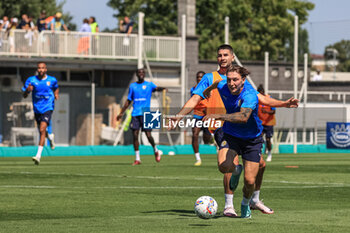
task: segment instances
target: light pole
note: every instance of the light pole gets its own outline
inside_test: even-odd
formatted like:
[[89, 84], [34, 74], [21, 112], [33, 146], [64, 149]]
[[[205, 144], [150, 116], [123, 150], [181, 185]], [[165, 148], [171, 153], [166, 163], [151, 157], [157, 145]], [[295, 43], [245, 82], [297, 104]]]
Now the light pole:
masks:
[[338, 53], [338, 51], [334, 48], [327, 48], [326, 51], [329, 52], [333, 53], [333, 64], [334, 68], [333, 72], [334, 70], [333, 78], [336, 79], [336, 64], [337, 66], [336, 61], [336, 57]]

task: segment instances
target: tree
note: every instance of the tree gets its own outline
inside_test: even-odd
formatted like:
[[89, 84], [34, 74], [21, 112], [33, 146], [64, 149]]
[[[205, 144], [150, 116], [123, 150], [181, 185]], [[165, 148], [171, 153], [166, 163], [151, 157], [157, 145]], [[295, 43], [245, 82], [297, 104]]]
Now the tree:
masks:
[[[299, 15], [299, 26], [307, 21], [308, 12], [314, 8], [314, 4], [307, 1], [295, 0], [233, 0], [229, 1], [219, 0], [196, 0], [196, 32], [199, 37], [199, 55], [200, 59], [215, 59], [215, 51], [218, 46], [224, 42], [224, 19], [226, 15], [230, 17], [230, 40], [235, 52], [241, 59], [252, 60], [259, 60], [263, 59], [265, 51], [269, 52], [271, 60], [277, 60], [281, 58], [288, 61], [293, 55], [293, 48], [294, 18], [293, 14]], [[168, 0], [110, 0], [108, 5], [120, 12], [116, 17], [127, 15], [135, 16], [139, 10], [145, 13], [145, 34], [156, 35], [163, 35], [176, 34], [177, 30], [177, 2]], [[307, 32], [299, 29], [304, 39], [305, 36], [303, 47], [303, 51], [308, 51]]]
[[[113, 9], [117, 9], [119, 13], [113, 16], [120, 20], [122, 20], [124, 16], [129, 16], [133, 21], [137, 21], [137, 15], [139, 11], [143, 12], [146, 16], [144, 19], [144, 31], [145, 35], [173, 35], [177, 34], [177, 1], [167, 0], [110, 0], [107, 5], [113, 8]], [[137, 23], [134, 27], [137, 28]]]
[[344, 72], [350, 72], [350, 40], [340, 40], [342, 41], [336, 43], [332, 45], [328, 45], [325, 49], [325, 50], [324, 54], [327, 59], [332, 60], [333, 60], [333, 54], [326, 51], [328, 49], [332, 48], [337, 50], [338, 52], [337, 56], [336, 54], [336, 59], [337, 59], [339, 63], [336, 68], [337, 71]]
[[[20, 20], [22, 14], [26, 14], [33, 17], [34, 20], [40, 17], [40, 13], [42, 10], [46, 10], [46, 15], [48, 16], [55, 15], [56, 12], [62, 12], [63, 4], [64, 6], [65, 1], [63, 1], [57, 5], [55, 0], [23, 0], [19, 1], [11, 0], [0, 0], [0, 16], [16, 17]], [[62, 17], [70, 30], [76, 30], [76, 25], [71, 23], [72, 17], [69, 13], [64, 13]]]

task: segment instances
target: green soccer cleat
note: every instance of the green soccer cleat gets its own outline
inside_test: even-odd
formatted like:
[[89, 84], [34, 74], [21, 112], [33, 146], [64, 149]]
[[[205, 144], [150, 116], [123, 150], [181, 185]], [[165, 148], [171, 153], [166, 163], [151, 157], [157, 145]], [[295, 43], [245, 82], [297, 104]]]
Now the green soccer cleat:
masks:
[[232, 172], [232, 177], [231, 175], [229, 186], [230, 184], [230, 189], [233, 191], [235, 191], [238, 185], [240, 176], [242, 172], [243, 168], [244, 167], [240, 164], [238, 165], [237, 165], [235, 170], [236, 171]]
[[251, 211], [249, 205], [242, 205], [241, 203], [241, 218], [251, 218]]

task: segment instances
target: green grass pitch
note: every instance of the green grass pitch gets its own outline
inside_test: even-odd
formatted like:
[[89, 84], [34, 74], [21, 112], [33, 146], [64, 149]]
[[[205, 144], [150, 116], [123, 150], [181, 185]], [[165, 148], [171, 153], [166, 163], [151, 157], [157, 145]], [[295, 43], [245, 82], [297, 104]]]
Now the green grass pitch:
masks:
[[[284, 232], [350, 232], [350, 154], [309, 154], [287, 155], [274, 155], [272, 163], [267, 163], [261, 195], [266, 205], [274, 209], [275, 213], [270, 216], [253, 210], [252, 219], [238, 219], [223, 217], [224, 197], [222, 183], [222, 175], [217, 168], [215, 155], [202, 155], [202, 167], [194, 167], [194, 155], [163, 156], [161, 163], [156, 163], [153, 156], [142, 156], [142, 166], [131, 167], [134, 156], [75, 157], [43, 157], [40, 166], [34, 166], [30, 158], [1, 158], [0, 167], [0, 232], [112, 232], [240, 232]], [[219, 206], [217, 218], [206, 220], [198, 218], [193, 211], [194, 201], [201, 195], [209, 195], [217, 200]], [[242, 199], [242, 177], [233, 202], [239, 215], [240, 213], [240, 203]]]

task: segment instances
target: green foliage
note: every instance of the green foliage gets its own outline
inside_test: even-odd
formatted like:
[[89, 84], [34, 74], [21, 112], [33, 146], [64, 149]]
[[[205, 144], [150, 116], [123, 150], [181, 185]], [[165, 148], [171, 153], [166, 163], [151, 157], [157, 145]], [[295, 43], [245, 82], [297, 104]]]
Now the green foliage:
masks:
[[333, 59], [333, 54], [326, 53], [328, 48], [333, 48], [337, 50], [338, 52], [336, 58], [339, 62], [339, 63], [336, 68], [337, 71], [344, 72], [350, 72], [350, 40], [341, 40], [341, 41], [336, 43], [332, 45], [327, 46], [325, 49], [325, 54], [324, 52], [325, 57], [329, 59]]
[[[110, 0], [107, 5], [118, 10], [119, 14], [114, 16], [119, 19], [117, 20], [122, 20], [124, 16], [129, 16], [135, 23], [138, 19], [138, 12], [142, 12], [145, 13], [144, 24], [144, 31], [145, 35], [175, 35], [177, 32], [177, 1], [165, 0]], [[138, 24], [135, 24], [135, 29], [137, 29]]]
[[[230, 41], [236, 53], [241, 59], [252, 60], [259, 60], [263, 59], [265, 51], [270, 52], [270, 60], [291, 60], [293, 52], [294, 14], [299, 15], [299, 26], [307, 21], [308, 12], [314, 8], [314, 4], [308, 1], [294, 0], [235, 0], [229, 1], [219, 0], [196, 0], [196, 32], [199, 37], [199, 55], [200, 59], [215, 59], [215, 51], [218, 46], [224, 42], [224, 23], [225, 16], [230, 16]], [[154, 35], [165, 35], [176, 34], [177, 30], [177, 1], [163, 0], [149, 0], [145, 1], [137, 0], [110, 0], [108, 5], [118, 10], [119, 14], [114, 16], [121, 17], [125, 15], [136, 17], [138, 11], [145, 12], [145, 34]], [[306, 31], [299, 28], [301, 33], [300, 40], [301, 54], [308, 51], [308, 36]]]
[[[65, 1], [63, 1], [59, 4], [56, 4], [56, 0], [23, 0], [19, 1], [11, 0], [0, 0], [0, 16], [16, 17], [20, 20], [22, 14], [27, 14], [28, 16], [32, 16], [34, 20], [40, 17], [40, 13], [42, 10], [46, 10], [46, 15], [49, 16], [55, 15], [56, 12], [62, 12], [63, 4], [64, 6]], [[62, 18], [65, 22], [70, 30], [76, 30], [76, 25], [71, 23], [72, 17], [69, 13], [64, 13]]]

